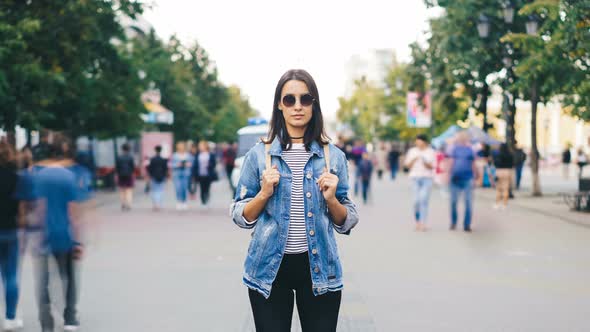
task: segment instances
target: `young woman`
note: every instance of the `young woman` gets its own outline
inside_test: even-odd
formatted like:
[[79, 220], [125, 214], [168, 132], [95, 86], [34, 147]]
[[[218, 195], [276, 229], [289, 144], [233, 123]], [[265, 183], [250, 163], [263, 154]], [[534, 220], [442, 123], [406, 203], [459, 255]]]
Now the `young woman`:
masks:
[[327, 142], [324, 130], [318, 90], [312, 77], [305, 70], [289, 70], [280, 78], [275, 91], [273, 109], [268, 140], [253, 147], [246, 155], [231, 210], [234, 223], [243, 228], [255, 228], [246, 259], [243, 280], [249, 291], [249, 297], [257, 331], [290, 331], [295, 296], [303, 331], [336, 331], [342, 288], [342, 270], [333, 231], [348, 234], [358, 221], [357, 209], [348, 196], [348, 172], [345, 156], [337, 147]]
[[19, 200], [17, 200], [17, 185], [19, 179], [16, 166], [15, 153], [12, 147], [8, 142], [0, 140], [0, 253], [0, 271], [2, 276], [5, 299], [5, 313], [4, 330], [12, 330], [23, 327], [23, 321], [16, 317], [16, 313], [19, 294], [18, 272], [19, 256], [19, 244], [17, 232], [18, 226], [18, 212]]
[[415, 143], [415, 147], [411, 148], [408, 152], [405, 159], [405, 165], [409, 170], [409, 176], [413, 181], [415, 194], [414, 207], [415, 222], [417, 231], [427, 231], [426, 227], [428, 210], [429, 200], [433, 182], [434, 170], [436, 159], [435, 151], [431, 148], [426, 135], [421, 134], [416, 137]]
[[172, 176], [175, 189], [177, 202], [176, 207], [177, 210], [188, 210], [187, 199], [188, 189], [193, 158], [191, 154], [186, 151], [186, 146], [184, 142], [176, 142], [176, 150], [171, 159]]
[[118, 158], [116, 162], [116, 170], [120, 194], [121, 206], [123, 211], [127, 211], [131, 209], [133, 199], [134, 177], [135, 163], [130, 151], [130, 146], [126, 142], [122, 147], [122, 154]]

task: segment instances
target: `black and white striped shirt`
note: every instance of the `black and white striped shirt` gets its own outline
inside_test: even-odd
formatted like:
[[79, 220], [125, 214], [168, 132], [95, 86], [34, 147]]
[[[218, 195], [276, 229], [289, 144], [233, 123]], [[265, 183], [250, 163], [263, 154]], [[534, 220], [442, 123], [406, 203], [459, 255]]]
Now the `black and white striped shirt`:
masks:
[[303, 190], [304, 168], [310, 156], [309, 152], [305, 150], [304, 144], [300, 143], [294, 143], [291, 149], [282, 152], [282, 157], [289, 167], [292, 173], [292, 185], [289, 229], [285, 253], [292, 254], [302, 253], [308, 251], [307, 238], [304, 209], [304, 195]]

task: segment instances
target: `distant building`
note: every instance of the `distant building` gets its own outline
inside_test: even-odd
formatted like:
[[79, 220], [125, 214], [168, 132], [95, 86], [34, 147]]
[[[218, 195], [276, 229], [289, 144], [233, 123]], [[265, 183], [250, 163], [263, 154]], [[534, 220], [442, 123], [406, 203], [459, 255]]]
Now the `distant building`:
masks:
[[376, 50], [372, 50], [364, 54], [356, 54], [349, 59], [345, 66], [346, 79], [344, 96], [349, 97], [353, 93], [356, 81], [364, 77], [368, 81], [375, 85], [375, 86], [384, 87], [386, 76], [394, 62], [396, 57], [395, 51], [391, 49], [378, 49]]
[[[558, 100], [553, 100], [545, 104], [539, 103], [537, 114], [537, 143], [540, 154], [545, 157], [559, 155], [563, 150], [567, 143], [571, 143], [574, 148], [587, 148], [590, 137], [590, 123], [586, 123], [571, 116], [564, 110]], [[531, 145], [531, 103], [528, 101], [516, 100], [517, 111], [515, 121], [515, 133], [516, 139], [520, 145], [526, 149], [530, 149]], [[488, 121], [495, 127], [489, 131], [492, 135], [502, 140], [505, 140], [505, 132], [506, 124], [501, 115], [502, 107], [502, 97], [496, 90], [488, 102]], [[472, 116], [474, 122], [481, 126], [481, 116]]]

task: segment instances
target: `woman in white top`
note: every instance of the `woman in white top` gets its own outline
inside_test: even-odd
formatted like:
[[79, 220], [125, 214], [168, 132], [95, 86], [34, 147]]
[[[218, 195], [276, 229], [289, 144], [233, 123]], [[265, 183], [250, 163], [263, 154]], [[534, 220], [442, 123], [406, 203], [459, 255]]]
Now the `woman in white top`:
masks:
[[433, 180], [433, 172], [436, 159], [435, 152], [430, 146], [426, 135], [421, 134], [416, 137], [415, 146], [409, 150], [406, 156], [404, 164], [409, 170], [409, 177], [413, 179], [415, 194], [414, 208], [416, 227], [416, 231], [426, 231], [426, 225], [429, 201]]

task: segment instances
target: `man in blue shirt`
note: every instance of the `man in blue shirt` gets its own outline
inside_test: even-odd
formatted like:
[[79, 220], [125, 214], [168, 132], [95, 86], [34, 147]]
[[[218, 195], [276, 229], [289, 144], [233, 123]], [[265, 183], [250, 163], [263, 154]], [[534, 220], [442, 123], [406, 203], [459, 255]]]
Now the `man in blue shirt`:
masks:
[[452, 149], [449, 156], [451, 158], [450, 177], [451, 205], [451, 224], [450, 229], [455, 230], [458, 217], [457, 207], [459, 196], [463, 193], [465, 202], [464, 231], [471, 232], [472, 207], [473, 203], [473, 191], [474, 181], [478, 176], [475, 164], [475, 154], [470, 144], [468, 133], [464, 131], [457, 133], [456, 144]]
[[49, 291], [49, 260], [51, 256], [56, 262], [65, 291], [64, 331], [76, 331], [79, 327], [77, 313], [76, 261], [82, 257], [82, 246], [80, 242], [80, 225], [79, 218], [81, 210], [79, 203], [89, 198], [89, 189], [88, 177], [80, 172], [73, 161], [68, 158], [70, 143], [65, 137], [56, 136], [50, 146], [49, 158], [41, 161], [36, 165], [29, 196], [36, 200], [41, 210], [40, 216], [42, 228], [42, 234], [39, 246], [40, 249], [36, 258], [36, 271], [38, 282], [38, 294], [39, 315], [42, 331], [54, 331], [54, 320], [51, 313], [51, 301]]

